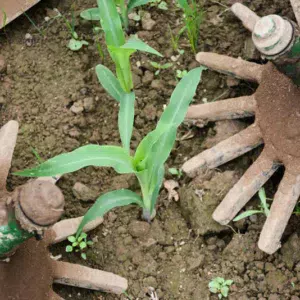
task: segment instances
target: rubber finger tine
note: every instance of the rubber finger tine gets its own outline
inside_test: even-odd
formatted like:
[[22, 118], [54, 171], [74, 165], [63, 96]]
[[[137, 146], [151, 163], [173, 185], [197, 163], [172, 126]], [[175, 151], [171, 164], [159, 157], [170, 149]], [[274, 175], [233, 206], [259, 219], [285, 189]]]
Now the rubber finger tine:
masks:
[[205, 52], [201, 52], [196, 55], [196, 59], [200, 64], [205, 66], [216, 71], [237, 77], [242, 79], [256, 82], [260, 82], [262, 77], [263, 65], [255, 64], [257, 63], [248, 62], [242, 59], [238, 58], [239, 59], [228, 57], [230, 56], [221, 55], [213, 53]]
[[121, 294], [127, 290], [128, 284], [126, 279], [120, 276], [107, 272], [90, 268], [76, 264], [73, 264], [65, 262], [55, 262], [54, 267], [54, 282], [56, 283], [78, 287], [90, 289], [112, 293], [117, 294]]
[[235, 98], [228, 99], [215, 102], [208, 103], [195, 105], [191, 105], [188, 110], [185, 120], [189, 122], [192, 122], [200, 119], [204, 121], [213, 121], [231, 119], [235, 119], [253, 116], [255, 111], [256, 105], [255, 95], [247, 96]]
[[235, 158], [240, 156], [258, 146], [263, 143], [263, 142], [259, 128], [255, 124], [250, 126], [242, 131], [227, 139], [219, 143], [215, 146], [197, 155], [189, 160], [183, 164], [182, 169], [189, 177], [195, 177], [200, 170], [204, 168], [212, 169], [217, 167]]
[[[78, 227], [82, 221], [83, 217], [78, 217], [80, 218], [75, 218], [63, 220], [59, 222], [54, 225], [48, 230], [46, 234], [50, 237], [50, 243], [53, 244], [60, 242], [68, 238], [68, 236], [74, 235], [77, 231]], [[87, 232], [93, 230], [103, 222], [103, 219], [104, 218], [100, 217], [95, 220], [90, 222], [83, 228], [83, 232]]]
[[272, 254], [278, 250], [282, 246], [280, 241], [283, 233], [292, 214], [295, 206], [296, 205], [300, 195], [300, 176], [296, 176], [291, 174], [286, 171], [273, 200], [270, 212], [264, 225], [261, 233], [258, 245], [261, 250], [267, 253]]
[[218, 222], [223, 225], [228, 224], [244, 206], [257, 192], [267, 181], [274, 173], [278, 169], [279, 165], [269, 158], [269, 157], [264, 150], [263, 152], [255, 162], [251, 166], [237, 183], [233, 187], [228, 193], [214, 212], [213, 215], [214, 220]]
[[0, 133], [0, 189], [4, 189], [6, 186], [6, 182], [10, 167], [11, 167], [11, 163], [15, 146], [16, 145], [18, 130], [18, 122], [14, 121], [10, 121], [7, 123], [1, 128]]

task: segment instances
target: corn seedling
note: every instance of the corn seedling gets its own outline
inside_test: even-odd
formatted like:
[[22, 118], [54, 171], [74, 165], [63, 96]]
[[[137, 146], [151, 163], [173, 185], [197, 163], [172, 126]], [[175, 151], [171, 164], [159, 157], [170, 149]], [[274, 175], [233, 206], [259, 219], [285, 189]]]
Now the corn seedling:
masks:
[[[128, 14], [132, 12], [134, 8], [144, 5], [150, 2], [152, 0], [128, 0], [130, 1], [124, 0], [111, 0], [112, 4], [115, 4], [118, 8], [120, 13], [120, 17], [123, 25], [126, 31], [128, 31], [129, 27], [129, 23]], [[108, 8], [107, 7], [99, 5], [99, 0], [98, 3], [98, 7], [100, 8], [91, 8], [86, 10], [81, 13], [81, 17], [86, 20], [95, 21], [101, 21], [101, 12], [98, 10], [105, 10]]]
[[218, 294], [218, 297], [219, 299], [226, 298], [228, 297], [229, 289], [233, 282], [233, 280], [224, 280], [226, 279], [219, 277], [217, 277], [213, 279], [209, 283], [209, 289], [211, 293]]
[[87, 234], [83, 232], [81, 232], [80, 235], [76, 236], [70, 236], [69, 235], [68, 240], [71, 244], [66, 246], [66, 250], [65, 251], [69, 253], [72, 252], [81, 252], [81, 258], [85, 260], [87, 259], [87, 256], [85, 252], [84, 252], [88, 247], [93, 245], [93, 242], [91, 241], [87, 241]]
[[259, 214], [265, 214], [265, 216], [268, 216], [270, 212], [269, 207], [271, 206], [267, 203], [267, 199], [266, 195], [265, 190], [264, 188], [261, 188], [258, 193], [260, 201], [260, 209], [258, 210], [248, 210], [242, 213], [232, 220], [234, 221], [238, 221], [252, 215]]
[[187, 75], [188, 71], [186, 70], [176, 70], [176, 77], [180, 79]]
[[200, 26], [203, 20], [204, 15], [203, 11], [199, 8], [194, 0], [190, 0], [191, 4], [188, 3], [188, 0], [178, 0], [178, 2], [179, 6], [183, 9], [184, 13], [183, 19], [184, 21], [185, 26], [183, 28], [187, 33], [188, 39], [193, 52], [196, 53], [199, 34], [200, 30]]
[[163, 10], [168, 10], [168, 6], [166, 2], [162, 0], [151, 0], [150, 6], [153, 6], [151, 7], [155, 6], [160, 9]]
[[180, 50], [179, 47], [179, 40], [181, 36], [185, 31], [186, 30], [185, 27], [181, 28], [177, 35], [173, 34], [172, 30], [169, 24], [168, 28], [171, 40], [172, 47], [174, 51], [177, 51], [181, 56], [184, 52], [184, 50]]
[[181, 169], [173, 168], [169, 168], [168, 171], [171, 175], [177, 176], [179, 180], [182, 176], [183, 174], [183, 173]]
[[157, 69], [155, 73], [156, 76], [159, 75], [160, 71], [166, 69], [167, 69], [173, 66], [173, 64], [172, 63], [160, 64], [156, 62], [152, 61], [149, 63], [156, 69]]
[[[162, 56], [161, 54], [139, 39], [135, 36], [131, 36], [126, 42], [125, 35], [122, 28], [121, 18], [119, 16], [115, 2], [110, 0], [97, 0], [99, 9], [89, 9], [81, 13], [81, 16], [85, 19], [96, 20], [100, 18], [101, 26], [105, 34], [105, 38], [108, 50], [113, 61], [116, 67], [116, 74], [122, 88], [126, 93], [130, 93], [133, 88], [132, 76], [130, 62], [130, 56], [138, 50], [154, 54], [155, 55]], [[138, 2], [134, 1], [136, 5]]]
[[134, 107], [135, 93], [125, 93], [116, 77], [109, 69], [99, 64], [96, 68], [98, 78], [103, 87], [120, 105], [118, 124], [119, 126], [119, 131], [123, 147], [115, 146], [86, 145], [71, 152], [59, 155], [33, 168], [15, 173], [17, 175], [33, 177], [48, 176], [52, 176], [74, 172], [80, 169], [88, 166], [111, 167], [117, 172], [121, 174], [134, 173], [138, 179], [141, 189], [142, 197], [132, 191], [125, 189], [112, 191], [100, 196], [92, 207], [88, 211], [78, 229], [78, 234], [80, 234], [84, 225], [97, 218], [104, 215], [108, 211], [116, 207], [132, 204], [136, 204], [143, 209], [143, 218], [149, 222], [155, 211], [155, 207], [164, 175], [164, 164], [170, 154], [176, 139], [177, 128], [183, 121], [189, 106], [195, 94], [202, 72], [206, 68], [202, 67], [191, 70], [178, 84], [172, 94], [169, 105], [165, 108], [155, 129], [144, 137], [138, 146], [133, 156], [130, 155], [130, 142], [132, 133], [134, 118]]

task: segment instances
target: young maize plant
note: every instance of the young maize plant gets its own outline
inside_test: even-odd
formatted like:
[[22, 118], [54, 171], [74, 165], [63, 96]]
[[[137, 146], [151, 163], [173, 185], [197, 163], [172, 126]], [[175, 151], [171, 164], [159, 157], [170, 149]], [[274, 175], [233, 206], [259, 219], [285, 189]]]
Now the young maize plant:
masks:
[[[122, 87], [125, 92], [130, 93], [133, 88], [132, 76], [130, 62], [130, 56], [138, 50], [154, 54], [163, 57], [160, 53], [135, 36], [132, 36], [126, 41], [122, 26], [120, 15], [118, 14], [116, 2], [110, 0], [97, 0], [98, 8], [94, 8], [86, 10], [81, 13], [82, 18], [90, 20], [100, 20], [101, 25], [105, 35], [106, 44], [111, 57], [116, 67], [116, 73]], [[130, 1], [133, 3], [130, 7], [128, 3], [129, 8], [135, 7], [134, 4], [138, 5], [138, 1]]]
[[200, 30], [200, 26], [203, 20], [204, 16], [204, 12], [198, 7], [196, 2], [193, 0], [189, 1], [192, 2], [189, 4], [188, 0], [178, 0], [178, 3], [179, 7], [183, 9], [184, 14], [183, 18], [185, 26], [183, 28], [181, 32], [182, 34], [182, 31], [186, 31], [192, 51], [196, 54], [198, 39]]
[[189, 106], [195, 94], [202, 72], [206, 68], [202, 67], [191, 70], [177, 85], [171, 97], [170, 102], [162, 114], [155, 129], [151, 132], [147, 134], [138, 146], [133, 156], [131, 156], [129, 151], [134, 119], [134, 111], [127, 109], [127, 106], [122, 104], [121, 99], [127, 99], [127, 101], [134, 101], [134, 93], [128, 94], [124, 92], [118, 80], [110, 70], [100, 64], [97, 68], [97, 74], [102, 85], [106, 90], [116, 101], [120, 102], [119, 121], [119, 129], [123, 147], [113, 146], [86, 145], [68, 153], [59, 155], [33, 168], [15, 173], [16, 175], [32, 177], [51, 176], [73, 172], [88, 166], [111, 167], [120, 174], [131, 173], [135, 174], [138, 179], [141, 189], [142, 197], [134, 192], [126, 189], [112, 191], [100, 196], [92, 207], [88, 211], [78, 229], [77, 234], [79, 236], [85, 224], [98, 217], [103, 215], [112, 208], [133, 204], [139, 205], [143, 210], [143, 218], [149, 222], [155, 211], [155, 206], [164, 175], [164, 164], [170, 154], [176, 139], [177, 128], [183, 121]]
[[[124, 0], [113, 0], [115, 1], [110, 1], [115, 3], [119, 9], [120, 13], [121, 20], [126, 31], [128, 31], [129, 27], [129, 23], [128, 14], [132, 12], [134, 8], [144, 5], [152, 1], [150, 0], [128, 0], [130, 1]], [[81, 17], [86, 20], [95, 21], [100, 21], [101, 16], [99, 11], [100, 7], [99, 5], [99, 8], [91, 8], [86, 10], [81, 13]]]

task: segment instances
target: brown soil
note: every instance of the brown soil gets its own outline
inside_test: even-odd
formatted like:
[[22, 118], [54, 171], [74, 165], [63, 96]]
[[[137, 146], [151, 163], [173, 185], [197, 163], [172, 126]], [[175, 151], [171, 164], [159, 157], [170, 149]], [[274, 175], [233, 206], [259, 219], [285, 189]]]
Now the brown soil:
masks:
[[[201, 175], [190, 182], [186, 177], [180, 178], [180, 199], [177, 203], [168, 201], [166, 192], [162, 190], [158, 203], [157, 216], [151, 225], [136, 223], [140, 216], [139, 208], [131, 207], [117, 209], [107, 215], [103, 224], [89, 236], [97, 238], [94, 245], [88, 252], [88, 261], [81, 261], [78, 255], [65, 253], [65, 242], [51, 249], [54, 255], [62, 254], [64, 260], [106, 270], [126, 277], [129, 281], [128, 293], [132, 299], [149, 299], [147, 292], [150, 286], [155, 289], [161, 300], [187, 300], [218, 299], [208, 292], [208, 281], [218, 276], [233, 280], [229, 300], [299, 299], [300, 292], [299, 219], [295, 214], [285, 232], [282, 249], [274, 255], [269, 256], [259, 251], [256, 245], [265, 217], [261, 214], [233, 224], [233, 230], [215, 223], [211, 217], [212, 212], [227, 192], [255, 159], [260, 151], [258, 149], [215, 170]], [[0, 39], [1, 51], [8, 63], [7, 75], [2, 80], [0, 94], [1, 126], [9, 119], [18, 119], [21, 128], [13, 161], [12, 171], [23, 169], [37, 163], [30, 147], [35, 148], [44, 160], [87, 143], [120, 144], [117, 128], [118, 105], [101, 88], [94, 73], [94, 68], [100, 61], [93, 39], [91, 23], [80, 20], [78, 16], [83, 9], [95, 6], [95, 0], [81, 0], [76, 2], [76, 30], [80, 37], [90, 42], [89, 46], [75, 53], [65, 48], [70, 36], [62, 19], [57, 19], [51, 23], [45, 23], [44, 18], [52, 14], [55, 6], [69, 18], [72, 0], [45, 0], [28, 12], [30, 16], [38, 26], [46, 25], [46, 39], [39, 34], [25, 17], [20, 18], [7, 27]], [[174, 31], [180, 30], [182, 13], [170, 2], [168, 11], [145, 7], [156, 23], [152, 31], [144, 30], [140, 22], [134, 28], [141, 38], [166, 56], [162, 59], [139, 53], [135, 54], [132, 61], [137, 98], [134, 133], [131, 146], [133, 150], [145, 134], [153, 129], [161, 112], [177, 82], [175, 78], [176, 69], [185, 70], [197, 66], [186, 39], [180, 40], [180, 48], [185, 50], [171, 69], [163, 70], [156, 78], [149, 61], [170, 62], [173, 55], [178, 55], [172, 49], [168, 32], [168, 23]], [[244, 50], [245, 40], [251, 36], [226, 8], [234, 1], [229, 0], [211, 1], [199, 1], [206, 12], [206, 18], [200, 30], [199, 51], [210, 51], [251, 60], [258, 60], [256, 56]], [[66, 198], [66, 218], [82, 215], [92, 203], [77, 198], [71, 189], [79, 181], [99, 194], [118, 188], [139, 189], [136, 180], [130, 176], [117, 174], [109, 169], [88, 167], [73, 174], [65, 175], [59, 184]], [[176, 145], [166, 167], [180, 167], [184, 161], [215, 143], [213, 136], [222, 132], [221, 127], [228, 123], [219, 122], [217, 127], [212, 123], [202, 129], [181, 126]], [[253, 94], [257, 86], [247, 82], [230, 80], [226, 76], [209, 71], [204, 73], [195, 101], [197, 103]], [[284, 0], [253, 0], [243, 2], [260, 15], [276, 13], [294, 19], [291, 9]], [[104, 300], [129, 299], [124, 296], [119, 296], [62, 286], [55, 286], [55, 291], [66, 299]], [[268, 197], [273, 197], [280, 179], [278, 173], [266, 186]], [[23, 178], [10, 175], [8, 187], [12, 189], [24, 182]], [[245, 209], [258, 208], [258, 200], [255, 196]], [[28, 32], [34, 36], [30, 46], [26, 45], [24, 38]], [[104, 64], [113, 69], [106, 53]], [[18, 264], [18, 270], [22, 275], [22, 269]], [[223, 139], [219, 134], [217, 141]]]
[[0, 293], [0, 299], [15, 300], [47, 300], [53, 282], [51, 261], [45, 241], [37, 241], [33, 238], [22, 245], [11, 258], [9, 263], [5, 262], [0, 262], [0, 282], [1, 286]]

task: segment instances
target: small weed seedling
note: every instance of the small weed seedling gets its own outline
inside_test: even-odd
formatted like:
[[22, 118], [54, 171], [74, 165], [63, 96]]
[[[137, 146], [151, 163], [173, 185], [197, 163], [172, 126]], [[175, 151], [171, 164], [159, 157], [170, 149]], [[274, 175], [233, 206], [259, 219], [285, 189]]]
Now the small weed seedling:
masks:
[[[112, 4], [116, 5], [118, 8], [120, 15], [121, 20], [124, 27], [127, 32], [129, 28], [129, 23], [128, 14], [132, 12], [134, 8], [144, 5], [152, 1], [150, 0], [128, 0], [130, 1], [122, 0], [111, 0]], [[101, 13], [98, 8], [91, 8], [86, 10], [81, 13], [81, 17], [86, 20], [95, 21], [100, 21], [101, 19]], [[103, 8], [104, 7], [100, 5], [104, 2], [98, 0], [98, 5], [102, 10]]]
[[168, 6], [166, 2], [162, 0], [150, 0], [151, 4], [150, 2], [150, 6], [155, 6], [160, 9], [163, 10], [168, 10]]
[[71, 22], [63, 15], [59, 12], [60, 16], [63, 18], [67, 28], [69, 31], [71, 35], [71, 38], [67, 46], [70, 50], [74, 51], [78, 51], [79, 50], [85, 45], [89, 45], [89, 43], [87, 41], [79, 39], [78, 35], [75, 30], [75, 20], [74, 11], [72, 10], [71, 16], [72, 14], [71, 21]]
[[267, 202], [267, 200], [265, 190], [264, 188], [261, 188], [258, 193], [260, 201], [260, 209], [258, 210], [249, 210], [242, 213], [232, 220], [235, 221], [235, 222], [250, 216], [256, 214], [265, 214], [265, 216], [268, 216], [270, 212], [269, 208], [270, 206]]
[[226, 298], [228, 297], [229, 289], [233, 282], [233, 280], [224, 280], [226, 279], [219, 277], [217, 277], [213, 279], [209, 283], [209, 289], [211, 293], [218, 294], [218, 297], [219, 299]]
[[81, 232], [81, 233], [78, 237], [74, 236], [70, 236], [69, 235], [68, 240], [71, 244], [71, 245], [66, 246], [66, 252], [70, 252], [69, 253], [74, 251], [77, 252], [81, 252], [81, 258], [85, 260], [87, 259], [87, 256], [85, 252], [84, 252], [88, 247], [93, 245], [93, 242], [91, 241], [87, 241], [87, 234], [83, 232]]
[[183, 174], [183, 173], [181, 169], [171, 168], [169, 168], [168, 171], [171, 175], [177, 176], [179, 180], [182, 176]]
[[[130, 61], [131, 55], [137, 51], [137, 50], [147, 52], [155, 55], [162, 56], [161, 54], [136, 37], [137, 36], [132, 36], [126, 41], [122, 26], [121, 18], [118, 12], [116, 2], [109, 0], [98, 0], [97, 3], [99, 8], [95, 8], [86, 10], [81, 13], [81, 17], [88, 20], [100, 20], [101, 26], [105, 34], [105, 39], [109, 53], [116, 67], [116, 74], [122, 88], [128, 95], [133, 90], [133, 84]], [[131, 2], [134, 8], [142, 1], [130, 1], [127, 8]]]
[[31, 169], [22, 171], [15, 173], [17, 175], [33, 177], [48, 176], [54, 176], [58, 174], [64, 174], [76, 171], [87, 166], [112, 167], [117, 172], [121, 174], [133, 173], [137, 177], [141, 189], [142, 197], [138, 194], [127, 189], [115, 190], [100, 196], [84, 217], [77, 231], [77, 238], [85, 225], [91, 221], [103, 215], [113, 208], [133, 204], [139, 205], [143, 210], [143, 218], [150, 223], [152, 217], [155, 213], [155, 207], [164, 176], [164, 164], [170, 154], [176, 139], [176, 134], [178, 126], [183, 122], [188, 108], [195, 94], [202, 72], [206, 68], [202, 67], [191, 70], [177, 85], [171, 97], [169, 105], [165, 108], [155, 129], [144, 137], [138, 146], [133, 156], [130, 155], [130, 142], [132, 134], [134, 118], [134, 104], [135, 97], [133, 92], [129, 94], [125, 93], [121, 87], [119, 82], [112, 72], [102, 65], [97, 65], [96, 70], [99, 81], [109, 94], [120, 103], [119, 117], [118, 122], [120, 135], [123, 146], [95, 145], [85, 145], [71, 152], [59, 155]]
[[181, 79], [185, 76], [187, 75], [188, 71], [186, 70], [176, 70], [176, 77], [180, 79]]
[[200, 30], [200, 26], [203, 20], [204, 14], [202, 10], [198, 7], [196, 1], [194, 0], [190, 0], [191, 3], [189, 5], [188, 0], [177, 0], [179, 5], [183, 10], [184, 13], [183, 18], [185, 26], [183, 28], [187, 33], [188, 39], [193, 52], [196, 54], [197, 48], [198, 39]]
[[156, 76], [159, 75], [160, 71], [166, 69], [167, 69], [173, 66], [173, 64], [172, 63], [160, 64], [156, 62], [152, 61], [149, 63], [156, 69], [157, 69], [155, 73]]

